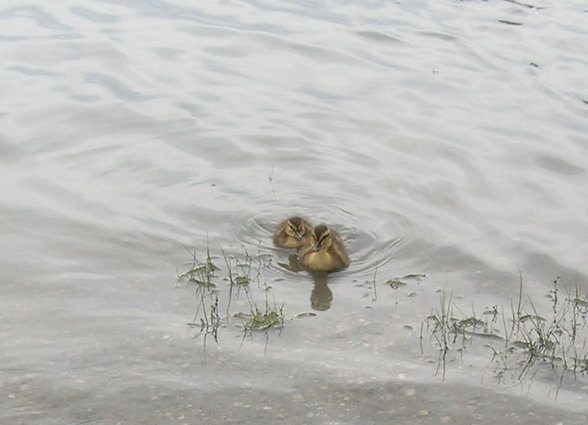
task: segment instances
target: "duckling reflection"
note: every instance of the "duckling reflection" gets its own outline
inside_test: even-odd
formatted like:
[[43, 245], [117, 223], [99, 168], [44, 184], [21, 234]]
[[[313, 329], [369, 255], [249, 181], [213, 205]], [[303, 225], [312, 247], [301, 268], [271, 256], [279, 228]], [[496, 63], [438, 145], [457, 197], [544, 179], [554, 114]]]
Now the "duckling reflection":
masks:
[[313, 274], [314, 286], [310, 296], [311, 308], [318, 311], [325, 311], [329, 309], [331, 305], [333, 299], [333, 295], [330, 289], [327, 284], [327, 277], [326, 273], [317, 273]]
[[344, 245], [338, 233], [323, 224], [315, 227], [311, 234], [310, 242], [302, 246], [299, 255], [300, 263], [306, 268], [311, 271], [331, 272], [341, 270], [345, 268], [351, 263]]
[[277, 225], [273, 235], [273, 244], [282, 248], [299, 248], [306, 244], [312, 232], [312, 226], [309, 222], [298, 216], [293, 216], [283, 221]]
[[[330, 309], [333, 298], [332, 292], [327, 284], [327, 273], [323, 272], [311, 272], [314, 284], [310, 296], [310, 302], [312, 310], [321, 311], [325, 311]], [[297, 254], [291, 254], [288, 258], [288, 263], [280, 262], [276, 264], [285, 269], [297, 273], [306, 269], [301, 265]]]

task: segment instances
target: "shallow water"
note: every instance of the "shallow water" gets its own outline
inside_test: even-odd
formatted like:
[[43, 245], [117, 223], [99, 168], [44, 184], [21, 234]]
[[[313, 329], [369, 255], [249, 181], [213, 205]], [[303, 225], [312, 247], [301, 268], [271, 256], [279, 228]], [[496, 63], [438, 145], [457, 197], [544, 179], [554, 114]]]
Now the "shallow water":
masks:
[[[520, 268], [525, 292], [542, 311], [550, 311], [549, 284], [558, 275], [562, 291], [576, 287], [588, 293], [588, 152], [587, 7], [580, 2], [450, 1], [281, 2], [233, 1], [197, 6], [180, 1], [3, 2], [0, 11], [0, 88], [0, 251], [2, 255], [0, 288], [0, 416], [3, 423], [285, 423], [441, 423], [584, 424], [587, 419], [588, 380], [567, 375], [560, 386], [551, 372], [539, 368], [531, 381], [505, 383], [495, 380], [485, 342], [474, 343], [463, 355], [451, 352], [444, 381], [437, 371], [437, 354], [426, 337], [424, 355], [418, 346], [421, 323], [439, 304], [439, 291], [446, 286], [463, 310], [511, 305], [518, 293]], [[244, 338], [234, 320], [221, 329], [219, 346], [209, 337], [206, 349], [187, 322], [193, 321], [198, 302], [194, 289], [175, 282], [194, 248], [202, 259], [208, 246], [221, 266], [221, 248], [229, 255], [273, 255], [259, 280], [271, 287], [271, 299], [284, 307], [286, 322], [282, 332]], [[329, 276], [326, 282], [282, 268], [291, 253], [271, 246], [271, 232], [278, 221], [294, 213], [334, 226], [346, 242], [353, 264], [346, 270]], [[395, 290], [383, 282], [414, 273], [427, 275]], [[221, 308], [227, 307], [226, 269], [219, 272]], [[231, 313], [248, 310], [247, 298], [242, 294], [233, 298]], [[258, 302], [263, 302], [263, 289], [251, 289]]]

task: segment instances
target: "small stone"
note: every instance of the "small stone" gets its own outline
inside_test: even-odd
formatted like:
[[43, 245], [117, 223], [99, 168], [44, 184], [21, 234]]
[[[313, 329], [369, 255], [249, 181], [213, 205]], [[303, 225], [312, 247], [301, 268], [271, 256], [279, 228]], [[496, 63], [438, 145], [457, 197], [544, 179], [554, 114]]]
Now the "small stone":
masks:
[[444, 416], [440, 418], [440, 422], [444, 424], [446, 424], [450, 422], [451, 418], [448, 416]]
[[406, 389], [404, 393], [405, 393], [405, 396], [410, 397], [414, 396], [415, 392], [416, 393], [415, 389], [411, 388], [407, 389]]
[[420, 410], [418, 413], [419, 416], [428, 416], [429, 412], [427, 410], [423, 409], [424, 410]]

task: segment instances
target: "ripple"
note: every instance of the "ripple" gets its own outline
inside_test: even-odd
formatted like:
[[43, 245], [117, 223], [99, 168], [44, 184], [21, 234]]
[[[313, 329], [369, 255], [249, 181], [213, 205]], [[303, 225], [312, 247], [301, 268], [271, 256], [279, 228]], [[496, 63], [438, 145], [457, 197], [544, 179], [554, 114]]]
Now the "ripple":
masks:
[[394, 261], [395, 255], [402, 246], [406, 244], [408, 240], [406, 236], [399, 236], [386, 241], [380, 240], [375, 236], [365, 232], [357, 232], [354, 234], [355, 240], [351, 240], [349, 247], [353, 260], [350, 270], [355, 273], [364, 274], [367, 272], [372, 272], [377, 268], [384, 268]]
[[[339, 232], [346, 246], [352, 262], [348, 269], [339, 274], [344, 275], [356, 274], [362, 276], [372, 273], [377, 268], [384, 268], [390, 264], [403, 247], [410, 241], [408, 228], [396, 224], [392, 232], [397, 235], [386, 239], [379, 237], [375, 231], [358, 227], [356, 223], [357, 219], [350, 213], [340, 209], [338, 214], [333, 214], [333, 220], [324, 220], [324, 215], [314, 216], [301, 208], [300, 211], [296, 211], [286, 214], [278, 214], [273, 211], [259, 212], [244, 218], [241, 223], [234, 223], [236, 229], [232, 237], [232, 243], [237, 246], [241, 246], [249, 251], [254, 250], [269, 251], [276, 255], [285, 257], [295, 251], [281, 249], [274, 247], [272, 241], [273, 230], [278, 222], [289, 216], [298, 214], [308, 218], [314, 225], [327, 221], [332, 228]], [[404, 223], [401, 219], [396, 223]], [[336, 221], [341, 218], [341, 222]]]
[[247, 248], [262, 247], [266, 249], [274, 246], [271, 241], [274, 227], [278, 222], [278, 217], [265, 213], [267, 214], [258, 214], [246, 217], [244, 221], [239, 225], [233, 237], [233, 241], [237, 244]]
[[72, 14], [79, 16], [92, 22], [109, 24], [119, 22], [120, 18], [114, 15], [102, 12], [97, 11], [83, 7], [73, 7], [69, 10], [71, 10]]
[[94, 84], [102, 87], [121, 100], [124, 100], [134, 102], [143, 102], [152, 99], [152, 96], [148, 96], [130, 88], [127, 84], [114, 77], [101, 73], [92, 72], [87, 74], [86, 79], [86, 83]]
[[56, 17], [45, 10], [44, 8], [36, 6], [24, 6], [22, 7], [14, 8], [3, 11], [0, 11], [0, 19], [23, 18], [28, 18], [34, 21], [36, 25], [43, 28], [61, 30], [71, 30], [71, 27], [59, 21]]
[[558, 157], [545, 155], [541, 155], [536, 157], [536, 161], [538, 165], [545, 169], [559, 174], [566, 175], [575, 175], [580, 174], [586, 171], [586, 170]]

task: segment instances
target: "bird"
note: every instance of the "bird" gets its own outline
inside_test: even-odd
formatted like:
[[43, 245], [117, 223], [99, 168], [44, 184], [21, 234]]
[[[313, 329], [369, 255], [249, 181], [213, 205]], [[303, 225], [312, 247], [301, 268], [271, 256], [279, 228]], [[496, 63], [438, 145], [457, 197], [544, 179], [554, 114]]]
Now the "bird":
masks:
[[282, 248], [299, 248], [307, 243], [308, 240], [312, 231], [313, 226], [306, 220], [298, 216], [293, 216], [283, 221], [276, 226], [273, 235], [273, 244]]
[[345, 247], [339, 234], [324, 224], [320, 224], [314, 228], [308, 241], [300, 250], [299, 257], [301, 265], [310, 271], [329, 272], [341, 270], [349, 266], [350, 260], [346, 251]]

